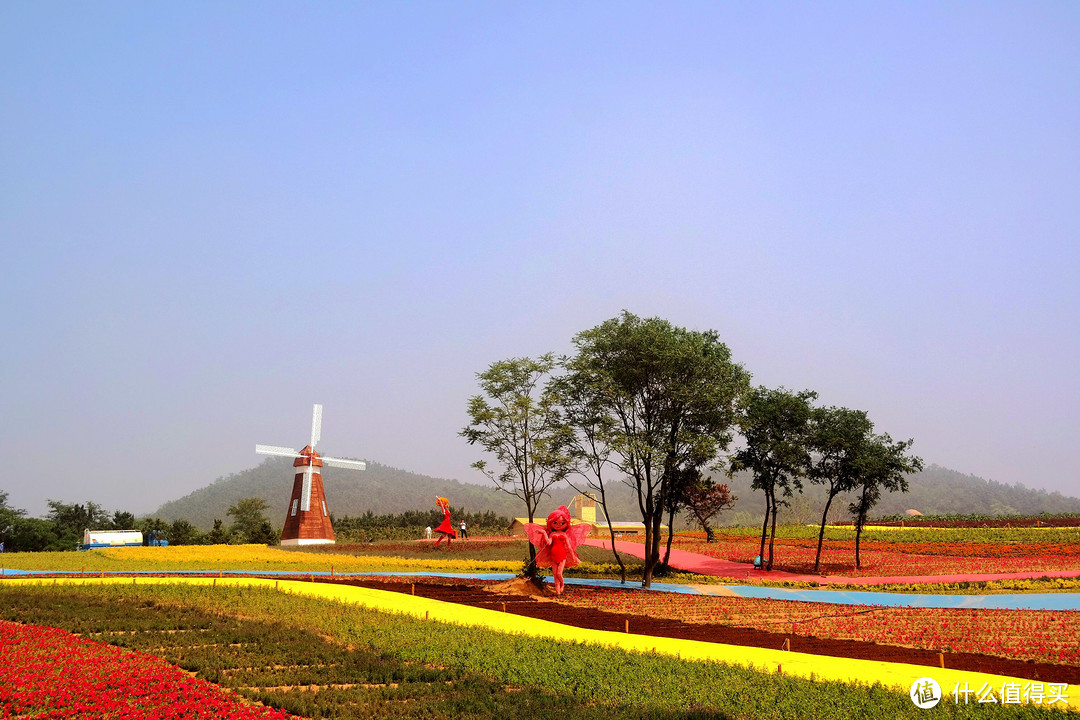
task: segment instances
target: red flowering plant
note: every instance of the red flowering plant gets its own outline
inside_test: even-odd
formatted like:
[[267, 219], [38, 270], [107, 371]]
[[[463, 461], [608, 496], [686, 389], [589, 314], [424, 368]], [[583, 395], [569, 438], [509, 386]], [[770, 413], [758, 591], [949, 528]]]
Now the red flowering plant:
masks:
[[[862, 568], [854, 568], [854, 540], [827, 540], [822, 555], [821, 574], [855, 576], [894, 576], [1042, 572], [1080, 569], [1080, 544], [1064, 543], [1037, 543], [889, 542], [864, 540], [861, 547]], [[751, 563], [758, 550], [758, 540], [744, 535], [716, 533], [718, 542], [706, 543], [694, 533], [681, 533], [676, 536], [674, 548], [736, 562]], [[803, 538], [777, 538], [778, 560], [773, 569], [799, 573], [813, 573], [817, 539]]]
[[797, 601], [692, 595], [574, 586], [558, 600], [571, 605], [630, 615], [643, 615], [692, 623], [716, 624], [820, 638], [857, 640], [940, 651], [976, 653], [1063, 665], [1080, 666], [1080, 613], [1073, 611], [1047, 611], [991, 609], [938, 609], [825, 604]]
[[3, 649], [3, 662], [0, 666], [0, 717], [97, 718], [119, 718], [127, 720], [186, 720], [224, 718], [228, 720], [284, 719], [293, 717], [282, 711], [251, 704], [211, 683], [190, 677], [181, 670], [150, 655], [127, 651], [102, 643], [79, 638], [61, 630], [0, 621], [0, 645]]

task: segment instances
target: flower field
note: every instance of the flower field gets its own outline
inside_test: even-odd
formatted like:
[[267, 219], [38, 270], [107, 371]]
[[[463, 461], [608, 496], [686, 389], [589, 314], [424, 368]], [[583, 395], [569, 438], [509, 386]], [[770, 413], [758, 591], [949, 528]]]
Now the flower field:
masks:
[[[742, 718], [834, 717], [839, 707], [850, 717], [910, 716], [911, 701], [894, 693], [726, 668], [719, 670], [682, 662], [575, 647], [572, 652], [533, 640], [512, 639], [473, 629], [350, 609], [282, 593], [226, 588], [150, 588], [129, 579], [125, 585], [97, 588], [38, 587], [12, 608], [14, 583], [0, 581], [0, 618], [60, 627], [137, 652], [127, 652], [42, 629], [1, 623], [0, 717], [286, 717], [244, 702], [244, 697], [304, 717], [511, 717], [638, 718], [693, 707], [707, 715], [720, 711]], [[560, 602], [610, 612], [746, 628], [805, 637], [863, 641], [942, 652], [972, 653], [1080, 668], [1080, 612], [919, 609], [851, 606], [570, 586]], [[388, 577], [405, 572], [520, 572], [525, 544], [512, 541], [472, 547], [456, 542], [453, 552], [433, 553], [413, 543], [342, 546], [329, 553], [279, 549], [256, 545], [110, 549], [80, 553], [5, 554], [0, 561], [7, 568], [99, 572], [229, 571], [373, 573]], [[831, 575], [911, 575], [1080, 569], [1080, 535], [1076, 529], [892, 529], [863, 536], [863, 569], [853, 571], [853, 532], [844, 528], [829, 528], [822, 568]], [[758, 551], [753, 529], [720, 533], [720, 542], [707, 544], [699, 533], [679, 533], [674, 548], [747, 563]], [[816, 528], [790, 527], [776, 541], [777, 569], [810, 573], [816, 548]], [[1077, 580], [1011, 581], [1010, 591], [1075, 591]], [[588, 547], [596, 556], [574, 574], [613, 574], [609, 551]], [[993, 717], [1010, 708], [951, 708], [954, 717]], [[85, 607], [64, 615], [62, 598], [82, 597]], [[551, 666], [544, 657], [563, 652], [570, 667]], [[65, 687], [54, 706], [40, 688]], [[640, 699], [633, 693], [646, 677], [652, 693]], [[208, 715], [191, 714], [192, 702], [214, 710]], [[219, 692], [220, 699], [195, 700], [203, 690]], [[183, 614], [198, 608], [198, 620]]]
[[[945, 535], [937, 540], [922, 539], [915, 541], [907, 540], [898, 533], [877, 533], [874, 539], [863, 539], [860, 545], [861, 568], [854, 567], [854, 539], [832, 537], [825, 540], [819, 574], [858, 577], [1037, 572], [1041, 571], [1080, 570], [1080, 535], [1074, 530], [1064, 531], [1069, 535], [1050, 541], [1036, 529], [1013, 531], [1013, 535], [1023, 534], [1031, 539], [1027, 542], [987, 540], [980, 529], [966, 529], [958, 531], [944, 531]], [[759, 550], [759, 538], [743, 534], [717, 533], [717, 542], [707, 544], [699, 533], [678, 533], [672, 548], [736, 562], [752, 563]], [[817, 543], [815, 534], [811, 537], [777, 537], [774, 548], [774, 570], [805, 574], [813, 574]], [[965, 535], [980, 538], [976, 540], [964, 540]], [[920, 529], [921, 534], [940, 532]], [[889, 539], [877, 539], [890, 534]]]
[[[56, 626], [155, 655], [237, 693], [306, 718], [423, 717], [437, 719], [643, 720], [647, 718], [733, 717], [757, 720], [792, 718], [923, 718], [905, 693], [873, 685], [807, 679], [724, 664], [683, 660], [668, 656], [508, 634], [252, 588], [114, 584], [82, 587], [0, 583], [0, 616]], [[960, 707], [948, 706], [947, 716], [978, 718], [1046, 717], [1046, 709], [1031, 707]], [[98, 718], [89, 711], [82, 715], [44, 714], [48, 717]], [[172, 694], [171, 702], [183, 707], [184, 696]]]
[[977, 653], [1056, 664], [1080, 665], [1080, 613], [1069, 611], [1043, 611], [899, 608], [891, 607], [831, 605], [807, 602], [689, 595], [571, 586], [558, 602], [624, 614], [676, 619], [686, 622], [722, 624], [796, 635], [868, 641], [886, 645], [898, 645], [936, 651]]
[[123, 650], [107, 644], [78, 638], [61, 630], [0, 621], [0, 645], [3, 649], [0, 671], [0, 717], [111, 718], [175, 720], [225, 718], [229, 720], [283, 719], [291, 716], [283, 712], [252, 704], [206, 681], [192, 678], [178, 669], [153, 656]]
[[293, 572], [403, 572], [433, 570], [445, 572], [518, 572], [521, 568], [522, 560], [479, 560], [445, 555], [428, 558], [413, 558], [373, 555], [334, 555], [314, 552], [288, 551], [263, 545], [199, 545], [160, 547], [127, 547], [75, 552], [43, 553], [4, 553], [0, 559], [6, 568], [29, 570], [81, 571], [92, 572], [120, 572], [130, 570], [165, 572], [178, 570], [215, 572], [222, 570]]
[[[334, 573], [382, 573], [433, 572], [456, 573], [519, 573], [527, 556], [527, 541], [520, 539], [498, 543], [454, 543], [452, 551], [433, 552], [430, 547], [413, 543], [388, 543], [336, 546], [333, 551], [322, 549], [315, 551], [287, 550], [261, 545], [232, 545], [111, 548], [83, 552], [11, 553], [0, 554], [0, 565], [8, 569], [85, 573], [89, 574], [130, 572], [165, 573], [178, 571], [216, 574], [220, 571], [264, 572], [277, 574]], [[580, 552], [584, 562], [567, 574], [580, 577], [611, 577], [619, 572], [608, 551], [585, 546]], [[641, 563], [629, 557], [626, 562], [632, 576], [641, 577]]]

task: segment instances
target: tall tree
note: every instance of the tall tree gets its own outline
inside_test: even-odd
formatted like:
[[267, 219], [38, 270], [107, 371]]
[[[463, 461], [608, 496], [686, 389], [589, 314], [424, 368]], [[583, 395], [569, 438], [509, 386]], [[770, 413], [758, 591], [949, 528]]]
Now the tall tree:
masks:
[[229, 542], [229, 534], [223, 526], [223, 520], [215, 518], [213, 522], [213, 529], [207, 534], [206, 539], [207, 544], [216, 545], [225, 544]]
[[894, 441], [887, 433], [873, 437], [866, 445], [859, 463], [858, 496], [849, 506], [856, 528], [855, 556], [857, 568], [861, 567], [860, 550], [861, 534], [869, 513], [880, 497], [882, 489], [892, 492], [896, 491], [907, 492], [909, 486], [905, 475], [923, 470], [923, 460], [919, 457], [907, 454], [913, 443], [913, 438], [906, 441]]
[[202, 534], [192, 523], [185, 519], [181, 518], [172, 522], [167, 532], [167, 536], [171, 545], [192, 545], [199, 544], [202, 539]]
[[[521, 499], [525, 505], [529, 522], [534, 522], [538, 504], [551, 485], [565, 478], [570, 470], [569, 444], [571, 431], [561, 418], [557, 398], [546, 386], [556, 363], [553, 354], [549, 353], [535, 359], [515, 358], [492, 363], [486, 371], [476, 374], [483, 394], [470, 397], [467, 410], [470, 422], [459, 434], [471, 444], [479, 444], [483, 450], [494, 455], [499, 466], [490, 468], [486, 460], [479, 460], [472, 465], [490, 478], [498, 488]], [[530, 561], [535, 560], [535, 548], [530, 544]], [[536, 572], [530, 562], [529, 575]]]
[[55, 526], [52, 522], [44, 519], [31, 517], [18, 517], [11, 530], [11, 542], [9, 546], [5, 540], [5, 550], [10, 551], [26, 552], [39, 551], [69, 551], [75, 548], [68, 535], [63, 540], [56, 535]]
[[111, 526], [109, 514], [102, 506], [89, 501], [84, 504], [68, 503], [48, 499], [47, 504], [49, 508], [47, 519], [52, 522], [57, 539], [58, 548], [52, 549], [72, 549], [82, 543], [84, 530], [106, 529]]
[[685, 509], [694, 490], [704, 482], [704, 478], [698, 466], [684, 466], [676, 468], [673, 472], [670, 480], [664, 509], [668, 519], [667, 525], [668, 529], [665, 552], [663, 559], [659, 565], [661, 573], [666, 574], [669, 570], [669, 562], [674, 533], [674, 524], [676, 515]]
[[706, 534], [707, 543], [715, 542], [714, 531], [710, 524], [711, 519], [725, 508], [731, 506], [738, 500], [737, 496], [731, 494], [728, 484], [717, 484], [710, 478], [706, 478], [701, 483], [688, 489], [685, 496], [685, 514], [700, 525]]
[[[612, 443], [615, 425], [611, 416], [604, 411], [597, 388], [585, 374], [572, 372], [552, 379], [550, 388], [562, 412], [564, 421], [570, 430], [567, 446], [571, 474], [585, 479], [586, 488], [579, 487], [572, 479], [568, 482], [579, 492], [597, 498], [603, 512], [608, 529], [613, 555], [620, 568], [621, 582], [626, 584], [626, 566], [615, 545], [616, 538], [608, 510], [607, 495], [608, 470], [614, 469], [612, 461], [613, 448]], [[564, 366], [570, 361], [564, 357], [563, 362]]]
[[246, 543], [253, 544], [273, 544], [277, 540], [277, 536], [265, 514], [270, 505], [260, 497], [248, 497], [240, 500], [227, 510], [227, 514], [235, 518], [229, 533], [237, 535]]
[[812, 458], [809, 474], [810, 481], [825, 488], [827, 497], [821, 517], [814, 572], [819, 571], [825, 529], [831, 504], [837, 495], [852, 491], [859, 485], [860, 469], [868, 443], [872, 440], [873, 424], [864, 412], [840, 407], [814, 408], [811, 422], [810, 443]]
[[126, 511], [117, 510], [113, 513], [109, 523], [114, 530], [130, 530], [136, 528], [136, 519], [134, 514]]
[[0, 490], [0, 542], [4, 542], [7, 548], [15, 549], [11, 544], [16, 522], [25, 515], [25, 511], [11, 507], [8, 503], [9, 492]]
[[671, 481], [681, 468], [700, 467], [714, 459], [720, 449], [726, 448], [733, 435], [736, 401], [749, 386], [749, 373], [731, 360], [730, 352], [713, 331], [699, 332], [677, 327], [660, 318], [643, 319], [624, 311], [621, 315], [574, 337], [577, 353], [567, 366], [594, 389], [600, 409], [611, 417], [613, 426], [612, 443], [616, 464], [636, 493], [639, 509], [645, 528], [646, 552], [642, 585], [649, 588], [659, 559], [661, 527]]
[[730, 463], [730, 473], [748, 469], [752, 474], [752, 489], [764, 491], [766, 504], [758, 557], [765, 558], [765, 541], [769, 538], [768, 557], [763, 566], [771, 571], [774, 560], [774, 542], [779, 509], [795, 491], [802, 492], [801, 480], [808, 470], [810, 461], [809, 442], [812, 401], [818, 396], [813, 391], [791, 392], [783, 388], [773, 390], [760, 385], [750, 393], [740, 415], [739, 426], [746, 446], [733, 454]]

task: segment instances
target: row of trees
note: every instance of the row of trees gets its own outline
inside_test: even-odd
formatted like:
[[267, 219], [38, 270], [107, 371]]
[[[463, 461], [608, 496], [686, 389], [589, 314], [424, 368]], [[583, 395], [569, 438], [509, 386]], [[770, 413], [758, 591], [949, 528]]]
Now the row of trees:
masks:
[[[635, 491], [647, 548], [642, 585], [649, 588], [653, 575], [667, 563], [660, 558], [662, 521], [683, 512], [701, 522], [711, 537], [708, 519], [734, 501], [727, 489], [705, 476], [706, 470], [753, 473], [753, 487], [766, 495], [766, 518], [762, 533], [762, 557], [767, 535], [774, 534], [779, 510], [806, 479], [827, 484], [831, 493], [823, 515], [823, 526], [833, 499], [842, 492], [859, 492], [852, 509], [859, 527], [883, 490], [906, 490], [903, 474], [921, 468], [921, 460], [906, 454], [913, 441], [895, 443], [886, 435], [875, 435], [865, 412], [836, 408], [813, 408], [816, 393], [752, 387], [750, 373], [731, 359], [730, 351], [715, 331], [690, 331], [658, 318], [643, 319], [625, 312], [574, 337], [575, 354], [564, 357], [517, 358], [496, 362], [477, 375], [482, 392], [468, 401], [469, 424], [459, 434], [494, 457], [493, 465], [483, 459], [473, 464], [499, 487], [524, 501], [530, 521], [551, 485], [564, 479], [583, 484], [606, 510], [606, 492], [612, 480], [626, 482]], [[738, 435], [745, 447], [726, 453]]]
[[0, 541], [7, 552], [72, 551], [82, 544], [84, 530], [140, 530], [146, 538], [155, 536], [176, 545], [243, 543], [275, 544], [280, 536], [264, 516], [269, 504], [258, 498], [242, 499], [228, 509], [227, 514], [233, 521], [227, 527], [222, 520], [215, 520], [212, 531], [204, 533], [187, 520], [181, 519], [168, 523], [156, 518], [138, 518], [132, 513], [120, 510], [109, 512], [96, 503], [67, 503], [51, 500], [47, 503], [49, 510], [44, 518], [27, 517], [25, 510], [11, 507], [8, 503], [9, 493], [0, 490]]
[[877, 434], [866, 412], [840, 407], [815, 407], [816, 392], [757, 387], [749, 390], [739, 416], [740, 433], [745, 446], [730, 455], [728, 472], [751, 471], [752, 487], [763, 492], [766, 499], [759, 554], [766, 569], [773, 568], [775, 534], [780, 508], [787, 506], [795, 492], [802, 492], [804, 480], [823, 486], [826, 492], [826, 501], [822, 510], [814, 572], [819, 571], [825, 528], [833, 501], [842, 494], [856, 493], [848, 508], [856, 528], [855, 558], [857, 567], [861, 564], [859, 553], [861, 534], [871, 508], [877, 503], [882, 491], [908, 491], [906, 475], [923, 469], [922, 460], [907, 453], [914, 441], [895, 441], [887, 434]]
[[[55, 551], [71, 551], [83, 543], [83, 530], [140, 530], [146, 539], [152, 536], [167, 540], [171, 545], [253, 544], [276, 545], [280, 540], [280, 527], [275, 528], [266, 516], [270, 504], [258, 497], [243, 498], [229, 507], [226, 514], [232, 520], [227, 526], [222, 519], [215, 519], [212, 530], [204, 532], [183, 518], [169, 523], [156, 518], [137, 518], [131, 513], [123, 511], [109, 512], [96, 503], [71, 504], [55, 501], [48, 501], [49, 512], [46, 518], [28, 518], [23, 510], [9, 507], [7, 491], [0, 491], [0, 540], [8, 552]], [[369, 511], [362, 516], [333, 519], [339, 540], [346, 542], [413, 538], [422, 537], [425, 527], [435, 527], [443, 520], [441, 511], [424, 509], [395, 514], [378, 515]], [[470, 513], [461, 508], [453, 508], [454, 524], [464, 521], [473, 534], [503, 534], [511, 521], [490, 511]]]
[[[366, 542], [378, 540], [410, 540], [422, 537], [426, 527], [436, 528], [442, 522], [443, 513], [436, 509], [424, 509], [392, 514], [376, 514], [370, 510], [360, 516], [347, 516], [333, 520], [336, 535], [339, 542]], [[465, 522], [470, 535], [504, 535], [511, 520], [490, 511], [472, 512], [450, 506], [455, 531], [461, 522]]]

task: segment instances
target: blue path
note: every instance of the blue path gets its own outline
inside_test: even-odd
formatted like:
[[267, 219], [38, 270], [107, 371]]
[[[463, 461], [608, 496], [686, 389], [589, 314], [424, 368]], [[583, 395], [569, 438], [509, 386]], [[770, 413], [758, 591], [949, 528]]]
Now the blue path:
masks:
[[1080, 593], [1003, 594], [985, 595], [955, 595], [913, 594], [853, 591], [801, 590], [752, 586], [725, 586], [741, 597], [774, 599], [849, 605], [868, 605], [892, 607], [970, 609], [1080, 610]]
[[[808, 590], [750, 586], [723, 585], [695, 586], [665, 583], [652, 583], [651, 591], [704, 595], [735, 595], [745, 598], [783, 600], [848, 605], [925, 608], [1067, 610], [1080, 611], [1080, 593], [1007, 594], [985, 595], [945, 595], [892, 593], [860, 591]], [[364, 573], [336, 573], [332, 577], [372, 576], [393, 577], [435, 577], [490, 580], [507, 580], [516, 576], [511, 573], [370, 572]], [[603, 579], [565, 578], [567, 584], [643, 591], [636, 583], [621, 584], [618, 580]], [[311, 576], [330, 577], [331, 572], [259, 571], [223, 570], [222, 575], [288, 576], [295, 577]], [[106, 575], [128, 576], [137, 575], [215, 575], [220, 571], [192, 570], [142, 571], [105, 572]], [[80, 572], [35, 571], [3, 569], [2, 577], [20, 577], [50, 575], [82, 576]], [[96, 577], [100, 572], [86, 573], [85, 577]]]

